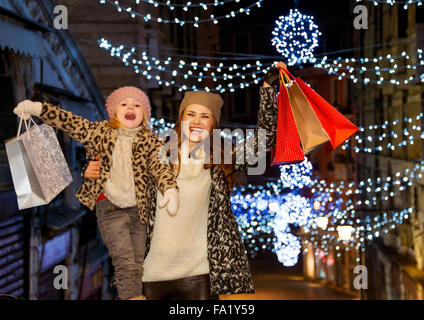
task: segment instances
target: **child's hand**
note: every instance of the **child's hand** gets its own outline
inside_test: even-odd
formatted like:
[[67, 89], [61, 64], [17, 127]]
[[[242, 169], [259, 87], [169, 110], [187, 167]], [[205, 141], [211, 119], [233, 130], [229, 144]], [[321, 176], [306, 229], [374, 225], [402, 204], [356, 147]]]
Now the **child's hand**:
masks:
[[179, 193], [177, 188], [171, 188], [167, 190], [166, 190], [164, 194], [163, 200], [160, 202], [159, 207], [162, 208], [166, 205], [167, 205], [167, 210], [169, 215], [174, 216], [176, 215], [178, 209], [179, 201]]
[[85, 178], [91, 179], [95, 179], [99, 178], [100, 174], [100, 162], [99, 160], [101, 155], [100, 154], [96, 156], [96, 161], [89, 161], [89, 163], [84, 174]]
[[21, 102], [14, 108], [13, 112], [17, 115], [25, 120], [29, 120], [30, 119], [32, 115], [38, 116], [41, 114], [42, 110], [42, 103], [40, 102], [34, 102], [29, 100], [25, 100]]

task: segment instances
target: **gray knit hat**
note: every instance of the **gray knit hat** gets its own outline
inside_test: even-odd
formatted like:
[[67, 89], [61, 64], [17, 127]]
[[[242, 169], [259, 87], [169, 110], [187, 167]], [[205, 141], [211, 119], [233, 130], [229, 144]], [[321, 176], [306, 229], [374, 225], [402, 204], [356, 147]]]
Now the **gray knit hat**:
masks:
[[219, 94], [212, 93], [204, 91], [189, 91], [184, 93], [185, 95], [180, 105], [179, 114], [180, 117], [188, 105], [195, 104], [199, 104], [209, 109], [212, 113], [217, 123], [219, 123], [220, 117], [221, 109], [223, 105], [223, 100]]

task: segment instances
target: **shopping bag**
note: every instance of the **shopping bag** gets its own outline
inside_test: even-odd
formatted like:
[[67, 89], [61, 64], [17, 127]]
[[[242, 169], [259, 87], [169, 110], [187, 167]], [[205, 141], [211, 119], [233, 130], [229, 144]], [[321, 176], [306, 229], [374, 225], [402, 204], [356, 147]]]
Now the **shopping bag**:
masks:
[[[14, 185], [17, 196], [19, 210], [47, 204], [72, 182], [72, 176], [69, 169], [54, 131], [52, 128], [44, 124], [38, 126], [32, 119], [27, 122], [21, 118], [18, 130], [17, 137], [10, 139], [5, 142], [7, 155]], [[27, 129], [26, 133], [20, 134], [22, 123], [24, 123]]]
[[326, 131], [323, 127], [319, 119], [307, 98], [299, 86], [296, 79], [290, 79], [285, 70], [282, 70], [283, 75], [288, 81], [287, 88], [290, 104], [296, 124], [302, 147], [303, 153], [307, 154], [319, 146], [331, 140]]
[[[333, 150], [360, 129], [356, 126], [345, 117], [315, 91], [299, 78], [297, 78], [296, 82], [308, 100], [319, 119], [323, 127], [329, 136]], [[294, 78], [288, 70], [283, 70], [286, 72]]]
[[271, 154], [272, 161], [271, 166], [293, 164], [304, 161], [304, 155], [301, 148], [299, 135], [297, 129], [290, 105], [286, 85], [285, 87], [284, 79], [280, 71], [280, 86], [279, 93], [277, 97], [278, 113], [278, 119], [276, 139], [276, 145]]

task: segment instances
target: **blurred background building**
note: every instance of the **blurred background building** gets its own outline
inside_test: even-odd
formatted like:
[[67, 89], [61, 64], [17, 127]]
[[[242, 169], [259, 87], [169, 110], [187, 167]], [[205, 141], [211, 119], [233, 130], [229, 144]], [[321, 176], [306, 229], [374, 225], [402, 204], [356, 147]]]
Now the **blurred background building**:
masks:
[[[21, 298], [38, 299], [76, 299], [107, 297], [107, 288], [104, 284], [104, 276], [109, 274], [108, 254], [96, 233], [94, 216], [87, 215], [87, 209], [81, 206], [75, 199], [75, 193], [81, 182], [81, 160], [85, 158], [84, 150], [74, 141], [57, 130], [58, 137], [73, 176], [74, 182], [48, 205], [26, 210], [18, 211], [17, 203], [6, 155], [4, 144], [0, 144], [0, 292]], [[17, 119], [12, 112], [17, 103], [25, 99], [43, 100], [56, 104], [92, 120], [100, 120], [105, 117], [104, 100], [85, 58], [77, 43], [68, 30], [53, 29], [54, 5], [53, 1], [0, 1], [0, 82], [0, 115], [1, 119], [0, 134], [2, 142], [15, 136], [18, 126]], [[57, 290], [53, 287], [54, 269], [55, 265], [64, 265], [68, 268], [69, 286], [68, 290]]]

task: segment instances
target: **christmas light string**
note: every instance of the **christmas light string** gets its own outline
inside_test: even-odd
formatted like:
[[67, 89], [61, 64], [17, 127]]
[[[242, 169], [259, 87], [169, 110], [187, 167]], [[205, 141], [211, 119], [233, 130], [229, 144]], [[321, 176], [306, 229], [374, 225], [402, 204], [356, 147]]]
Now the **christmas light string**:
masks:
[[[405, 222], [410, 216], [414, 212], [414, 208], [411, 207], [400, 211], [395, 211], [385, 210], [383, 216], [367, 217], [363, 220], [357, 219], [357, 224], [349, 241], [344, 240], [340, 240], [336, 233], [336, 227], [330, 227], [325, 230], [318, 230], [318, 227], [308, 233], [304, 242], [306, 244], [311, 243], [314, 249], [319, 249], [328, 254], [329, 249], [333, 249], [340, 250], [340, 244], [343, 244], [348, 251], [349, 246], [358, 248], [363, 247], [366, 240], [370, 241], [381, 236], [382, 234], [386, 234]], [[308, 252], [307, 248], [304, 252]], [[390, 217], [387, 213], [390, 212]]]
[[[159, 85], [172, 86], [179, 87], [180, 91], [189, 89], [194, 90], [217, 91], [222, 93], [226, 91], [234, 92], [235, 89], [248, 87], [252, 84], [257, 84], [263, 79], [263, 75], [267, 72], [272, 64], [263, 65], [260, 61], [256, 60], [254, 64], [248, 64], [241, 66], [237, 64], [233, 63], [229, 66], [225, 67], [222, 63], [217, 67], [214, 68], [210, 65], [201, 65], [203, 71], [208, 72], [210, 67], [210, 69], [217, 69], [209, 75], [205, 74], [201, 71], [195, 75], [192, 70], [197, 70], [200, 66], [195, 63], [187, 63], [183, 60], [178, 61], [178, 67], [171, 68], [165, 67], [171, 64], [173, 58], [169, 57], [165, 60], [160, 60], [155, 57], [148, 57], [144, 51], [141, 58], [133, 58], [132, 56], [136, 50], [135, 46], [128, 50], [123, 44], [116, 48], [104, 38], [99, 40], [99, 47], [109, 51], [111, 55], [120, 58], [123, 63], [128, 67], [132, 67], [136, 73], [140, 73], [148, 79], [155, 79]], [[228, 83], [226, 84], [219, 83], [214, 89], [207, 86], [203, 88], [193, 84], [181, 84], [177, 85], [175, 78], [180, 77], [186, 79], [190, 78], [200, 82], [207, 79], [211, 79], [215, 82], [220, 80]], [[163, 79], [160, 75], [152, 75], [149, 71], [153, 70], [167, 73], [171, 79], [167, 80]], [[222, 69], [227, 69], [232, 71], [241, 69], [243, 71], [232, 74], [222, 73]], [[248, 76], [252, 81], [242, 81], [241, 83], [233, 84], [232, 81], [238, 79], [245, 80]], [[144, 66], [147, 70], [141, 70], [139, 66]], [[215, 71], [223, 74], [221, 75], [215, 74]], [[186, 70], [188, 67], [188, 71], [181, 72], [180, 70]], [[254, 69], [256, 71], [249, 71]]]
[[163, 19], [160, 17], [153, 17], [149, 14], [144, 15], [135, 11], [130, 7], [125, 8], [116, 0], [100, 0], [100, 4], [108, 3], [116, 7], [117, 11], [121, 13], [125, 12], [129, 14], [131, 18], [140, 18], [146, 22], [155, 22], [167, 24], [170, 23], [182, 26], [186, 24], [192, 24], [195, 28], [199, 27], [199, 23], [212, 22], [215, 24], [217, 24], [219, 20], [232, 18], [244, 13], [249, 16], [251, 8], [255, 7], [260, 8], [263, 0], [258, 0], [248, 6], [231, 12], [222, 16], [215, 17], [212, 13], [208, 19], [200, 19], [198, 16], [194, 17], [194, 20], [185, 20], [177, 18], [173, 20]]
[[144, 3], [152, 5], [155, 7], [161, 6], [165, 6], [169, 8], [170, 10], [174, 10], [176, 8], [182, 8], [186, 11], [190, 8], [196, 8], [200, 7], [206, 10], [210, 7], [214, 7], [221, 6], [225, 4], [235, 2], [239, 4], [240, 0], [225, 0], [210, 2], [202, 3], [204, 2], [197, 3], [193, 3], [189, 1], [183, 4], [173, 3], [171, 3], [171, 1], [164, 2], [152, 0], [135, 0], [136, 4]]
[[371, 2], [375, 5], [373, 6], [377, 6], [380, 4], [392, 5], [399, 4], [403, 4], [403, 8], [406, 10], [408, 9], [410, 5], [415, 4], [416, 4], [419, 6], [423, 5], [422, 4], [422, 0], [356, 0], [356, 2], [360, 2], [364, 1]]
[[[345, 63], [352, 63], [352, 62], [361, 64], [362, 66], [356, 68], [349, 65], [343, 65], [341, 58], [332, 62], [327, 62], [327, 57], [322, 58], [320, 62], [316, 62], [316, 58], [310, 61], [315, 63], [314, 67], [327, 70], [329, 74], [337, 75], [340, 81], [344, 78], [349, 79], [356, 83], [360, 81], [365, 84], [375, 84], [379, 85], [388, 84], [396, 85], [405, 84], [416, 81], [420, 81], [424, 82], [424, 75], [410, 76], [402, 80], [393, 79], [389, 79], [380, 75], [383, 72], [387, 72], [392, 75], [401, 70], [417, 70], [418, 67], [424, 66], [423, 49], [417, 49], [417, 58], [418, 60], [416, 64], [409, 64], [399, 67], [396, 63], [393, 67], [385, 68], [379, 66], [375, 66], [371, 68], [365, 66], [366, 62], [371, 62], [389, 60], [392, 64], [398, 59], [402, 58], [409, 60], [411, 57], [404, 52], [400, 56], [393, 58], [390, 54], [384, 59], [381, 55], [379, 58], [375, 58], [371, 60], [367, 58], [357, 59], [345, 59]], [[362, 79], [357, 75], [354, 74], [355, 71], [363, 77], [366, 72], [372, 72], [377, 76], [379, 76], [378, 80], [367, 78]], [[347, 71], [339, 72], [340, 68]]]
[[[355, 152], [373, 153], [385, 150], [392, 150], [409, 145], [413, 145], [418, 139], [424, 139], [421, 126], [415, 124], [410, 128], [403, 128], [400, 134], [396, 133], [393, 129], [390, 133], [386, 132], [377, 136], [369, 135], [361, 137], [358, 135], [355, 136], [355, 146], [353, 147]], [[402, 122], [398, 119], [394, 121], [386, 121], [382, 124], [376, 125], [372, 125], [365, 127], [359, 127], [359, 132], [365, 132], [366, 129], [370, 131], [383, 129], [384, 131], [391, 126], [395, 126], [399, 124], [412, 123], [415, 121], [420, 121], [423, 117], [423, 113], [421, 113], [414, 117], [404, 117]], [[360, 146], [369, 143], [379, 143], [387, 139], [392, 138], [396, 139], [400, 138], [400, 135], [407, 136], [407, 138], [399, 142], [395, 143], [389, 142], [385, 145], [379, 144], [378, 146], [370, 147]], [[347, 142], [342, 145], [342, 149], [345, 150], [349, 147], [349, 142]]]
[[[144, 50], [140, 55], [137, 51], [137, 47], [133, 46], [129, 47], [125, 45], [114, 45], [102, 37], [98, 42], [99, 47], [109, 51], [111, 55], [120, 58], [123, 63], [128, 67], [132, 67], [136, 73], [140, 73], [148, 79], [155, 79], [159, 85], [172, 86], [178, 87], [180, 91], [190, 89], [194, 90], [199, 89], [196, 85], [191, 85], [187, 83], [181, 84], [177, 84], [175, 78], [193, 79], [193, 81], [201, 82], [207, 79], [211, 79], [215, 82], [222, 80], [230, 83], [227, 85], [220, 84], [213, 88], [206, 87], [201, 89], [208, 91], [216, 91], [223, 92], [228, 91], [233, 92], [237, 89], [243, 89], [253, 84], [259, 83], [263, 78], [263, 76], [275, 62], [263, 63], [255, 58], [254, 62], [245, 64], [231, 63], [227, 66], [221, 62], [216, 66], [210, 63], [201, 64], [197, 61], [189, 61], [182, 59], [173, 60], [172, 56], [162, 59], [148, 55]], [[359, 68], [349, 67], [351, 66], [343, 67], [340, 57], [330, 64], [325, 62], [329, 59], [325, 56], [320, 62], [315, 64], [314, 66], [325, 70], [330, 74], [338, 75], [338, 79], [348, 78], [355, 83], [360, 81], [359, 77], [352, 74], [357, 69], [361, 74], [369, 70], [363, 65]], [[420, 75], [416, 77], [411, 76], [403, 81], [393, 79], [387, 80], [383, 77], [378, 80], [371, 80], [368, 78], [361, 80], [364, 84], [394, 84], [399, 85], [402, 83], [406, 84], [415, 81], [424, 81], [424, 75]], [[382, 61], [386, 60], [395, 61], [400, 58], [410, 59], [406, 52], [402, 52], [400, 56], [394, 58], [390, 55], [377, 57], [371, 61]], [[417, 54], [420, 61], [418, 65], [409, 65], [404, 68], [415, 69], [419, 66], [424, 66], [424, 62], [422, 49], [418, 49]], [[229, 57], [203, 57], [209, 60], [216, 59], [229, 60], [239, 58], [254, 60], [254, 57], [248, 57], [243, 55], [239, 57], [235, 56]], [[161, 76], [151, 74], [151, 70], [165, 72], [173, 78], [172, 80], [164, 80]], [[344, 59], [345, 62], [362, 64], [370, 61], [368, 57], [361, 59]], [[238, 79], [246, 80], [246, 77], [251, 77], [252, 81], [243, 81], [238, 84], [233, 84], [230, 81]], [[377, 76], [386, 69], [375, 66], [374, 68]], [[396, 66], [389, 71], [389, 73], [402, 69]], [[337, 72], [342, 68], [349, 68], [349, 72]], [[148, 70], [140, 70], [141, 65]], [[199, 57], [193, 56], [192, 59], [199, 59]], [[204, 72], [210, 72], [210, 75], [204, 74]], [[254, 69], [255, 71], [247, 72]], [[189, 70], [184, 72], [181, 70]], [[137, 54], [137, 57], [132, 57]]]

